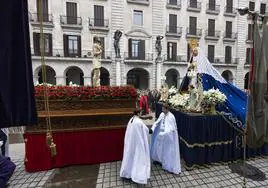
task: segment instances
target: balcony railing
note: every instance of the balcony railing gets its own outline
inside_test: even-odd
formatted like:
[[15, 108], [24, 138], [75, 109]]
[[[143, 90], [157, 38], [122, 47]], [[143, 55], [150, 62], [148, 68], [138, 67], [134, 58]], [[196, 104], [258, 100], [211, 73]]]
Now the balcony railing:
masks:
[[207, 3], [206, 8], [206, 13], [211, 14], [216, 14], [216, 15], [220, 13], [220, 5], [213, 4], [209, 3]]
[[149, 0], [127, 0], [128, 3], [138, 4], [145, 5], [149, 5]]
[[168, 56], [166, 53], [163, 57], [164, 62], [165, 61], [172, 62], [187, 62], [187, 56], [181, 55], [175, 55], [172, 57], [168, 57]]
[[191, 30], [188, 26], [186, 33], [186, 36], [189, 37], [193, 37], [200, 38], [202, 35], [202, 29], [194, 29], [196, 30], [192, 29]]
[[173, 35], [177, 36], [181, 36], [182, 32], [182, 27], [173, 26], [169, 25], [167, 25], [166, 28], [166, 35], [170, 35], [175, 36]]
[[60, 23], [64, 25], [82, 25], [82, 19], [81, 17], [65, 16], [61, 15], [60, 18]]
[[167, 0], [167, 6], [165, 7], [170, 8], [177, 9], [181, 9], [181, 0], [174, 0], [176, 1], [172, 0]]
[[[45, 53], [45, 56], [48, 57], [58, 57], [58, 58], [62, 57], [79, 58], [93, 58], [93, 51], [91, 50], [82, 50], [81, 53], [77, 50], [70, 49], [72, 50], [68, 51], [70, 52], [64, 53], [64, 49], [54, 49], [53, 48], [52, 53]], [[101, 59], [106, 59], [108, 60], [112, 58], [112, 52], [110, 51], [103, 51]], [[40, 56], [40, 53], [37, 52], [36, 54], [34, 51], [34, 49], [32, 49], [32, 55], [35, 56]]]
[[[35, 13], [30, 13], [30, 18], [29, 18], [31, 22], [40, 22], [41, 20], [41, 16], [39, 14]], [[53, 22], [53, 16], [50, 14], [43, 14], [42, 19], [43, 22], [50, 23], [52, 24]]]
[[187, 9], [189, 11], [200, 12], [201, 10], [201, 2], [198, 2], [194, 3], [193, 1], [189, 0], [188, 0]]
[[126, 52], [124, 54], [124, 59], [127, 60], [140, 60], [149, 61], [153, 61], [153, 53], [149, 53], [141, 54], [133, 52], [132, 53]]
[[221, 64], [238, 64], [239, 60], [239, 58], [231, 58], [227, 57], [229, 58], [225, 57], [215, 57], [214, 60], [215, 61], [210, 63]]
[[107, 19], [90, 18], [89, 19], [89, 27], [101, 27], [108, 28], [109, 26], [109, 20]]
[[235, 17], [237, 13], [237, 10], [233, 7], [226, 6], [225, 8], [224, 15], [226, 16], [230, 16]]
[[214, 31], [206, 30], [205, 37], [207, 39], [217, 39], [217, 41], [220, 37], [221, 31]]
[[225, 32], [224, 35], [224, 40], [236, 40], [237, 38], [238, 33], [237, 35], [237, 33], [227, 32]]

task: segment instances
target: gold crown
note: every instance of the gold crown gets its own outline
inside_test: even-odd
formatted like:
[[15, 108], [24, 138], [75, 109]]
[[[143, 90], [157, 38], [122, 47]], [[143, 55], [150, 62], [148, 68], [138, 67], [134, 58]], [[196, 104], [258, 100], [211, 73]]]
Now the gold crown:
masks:
[[196, 48], [198, 45], [198, 43], [196, 39], [191, 39], [189, 44], [191, 48], [192, 49]]

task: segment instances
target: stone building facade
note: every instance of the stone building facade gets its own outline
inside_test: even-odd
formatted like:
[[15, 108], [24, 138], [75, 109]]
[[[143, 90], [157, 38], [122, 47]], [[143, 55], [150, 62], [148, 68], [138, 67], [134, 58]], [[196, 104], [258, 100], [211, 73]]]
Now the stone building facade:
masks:
[[[29, 8], [29, 19], [34, 82], [42, 82], [40, 54], [40, 21], [43, 20], [45, 58], [47, 77], [47, 82], [59, 85], [65, 85], [71, 82], [82, 85], [92, 85], [92, 60], [93, 56], [92, 49], [95, 37], [100, 37], [103, 48], [101, 78], [101, 85], [118, 85], [133, 84], [138, 88], [147, 89], [159, 88], [164, 80], [170, 85], [178, 86], [186, 73], [187, 63], [189, 59], [189, 41], [194, 38], [199, 41], [199, 45], [211, 62], [225, 78], [239, 87], [244, 89], [245, 78], [249, 70], [247, 49], [252, 47], [252, 39], [248, 30], [249, 19], [245, 16], [240, 16], [235, 8], [243, 8], [247, 6], [264, 14], [266, 10], [267, 0], [163, 0], [59, 0], [42, 0], [43, 7], [39, 6], [40, 0], [28, 0]], [[119, 43], [121, 58], [115, 58], [114, 45], [114, 33], [117, 29], [123, 33]], [[161, 60], [156, 61], [157, 54], [155, 43], [157, 35], [163, 36]], [[42, 8], [43, 14], [42, 19], [38, 14]]]

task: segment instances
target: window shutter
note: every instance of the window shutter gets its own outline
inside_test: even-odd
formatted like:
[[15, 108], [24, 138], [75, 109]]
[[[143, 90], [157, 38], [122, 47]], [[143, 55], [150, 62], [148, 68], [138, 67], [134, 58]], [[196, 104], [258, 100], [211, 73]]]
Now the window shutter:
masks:
[[145, 40], [140, 40], [139, 47], [139, 55], [140, 59], [145, 60]]
[[215, 36], [215, 20], [211, 19], [209, 19], [208, 22], [208, 36]]
[[68, 35], [65, 35], [64, 33], [63, 37], [64, 47], [64, 56], [66, 57], [70, 56], [68, 55], [69, 53], [68, 52], [69, 48], [68, 41]]
[[215, 0], [209, 0], [209, 10], [215, 10], [216, 9], [216, 5]]
[[77, 36], [78, 48], [78, 54], [77, 54], [80, 58], [81, 56], [81, 36]]
[[169, 0], [169, 3], [172, 5], [177, 5], [177, 0]]
[[252, 40], [253, 38], [253, 25], [252, 24], [248, 24], [248, 40]]
[[214, 45], [208, 45], [208, 61], [209, 59], [210, 63], [214, 63], [214, 53], [215, 49]]
[[132, 39], [128, 39], [128, 54], [129, 58], [132, 58]]
[[94, 6], [94, 26], [104, 26], [104, 8], [103, 6], [95, 5]]
[[266, 4], [262, 3], [261, 2], [260, 9], [260, 14], [264, 15], [266, 12]]
[[226, 36], [227, 38], [231, 38], [232, 36], [232, 22], [228, 21], [226, 21]]
[[250, 64], [250, 50], [252, 49], [248, 48], [246, 50], [246, 64]]
[[197, 22], [197, 21], [196, 17], [190, 17], [189, 22], [190, 22], [189, 25], [189, 30], [190, 34], [195, 35], [196, 35], [196, 31], [197, 27], [196, 28], [197, 24], [196, 26]]
[[177, 43], [173, 42], [175, 43], [172, 43], [172, 60], [175, 61], [177, 60]]
[[66, 10], [67, 16], [66, 14], [67, 18], [67, 23], [70, 24], [77, 24], [77, 4], [72, 2], [66, 2]]
[[34, 31], [33, 35], [34, 49], [34, 54], [38, 56], [40, 55], [40, 33], [35, 33]]
[[177, 15], [171, 14], [169, 14], [169, 32], [173, 33], [177, 33]]
[[104, 60], [105, 56], [105, 41], [104, 37], [100, 37], [100, 40], [102, 48], [102, 57]]
[[251, 11], [255, 11], [255, 2], [251, 2], [250, 0], [249, 5], [249, 10]]
[[232, 56], [231, 52], [232, 48], [230, 46], [226, 46], [225, 49], [225, 63], [227, 64], [231, 64], [231, 56]]
[[167, 60], [171, 59], [170, 58], [170, 42], [167, 42]]
[[190, 0], [190, 7], [195, 8], [197, 8], [197, 0]]
[[52, 34], [48, 34], [49, 40], [49, 56], [53, 56], [53, 45], [52, 38]]
[[226, 12], [228, 13], [232, 13], [233, 12], [232, 8], [233, 10], [233, 0], [226, 0]]

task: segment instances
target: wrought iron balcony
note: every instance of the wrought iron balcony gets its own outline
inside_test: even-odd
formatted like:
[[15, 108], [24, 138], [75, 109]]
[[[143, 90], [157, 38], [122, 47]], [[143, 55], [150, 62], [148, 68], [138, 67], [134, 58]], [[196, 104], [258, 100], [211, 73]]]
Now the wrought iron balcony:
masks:
[[153, 53], [143, 53], [143, 54], [136, 52], [128, 53], [130, 52], [125, 52], [124, 55], [124, 59], [127, 60], [140, 60], [149, 61], [153, 61]]
[[39, 23], [41, 20], [42, 19], [42, 20], [44, 23], [48, 23], [53, 24], [53, 16], [50, 14], [44, 14], [43, 13], [42, 18], [41, 17], [42, 16], [36, 13], [30, 13], [29, 16], [30, 23], [31, 22]]
[[143, 5], [147, 5], [148, 7], [149, 3], [149, 0], [127, 0], [128, 3], [137, 4]]
[[215, 61], [210, 63], [221, 64], [238, 64], [239, 60], [239, 58], [224, 57], [215, 57], [214, 60]]
[[234, 42], [235, 42], [236, 38], [237, 40], [237, 36], [238, 34], [237, 33], [227, 32], [225, 31], [223, 40], [225, 41]]
[[202, 34], [202, 29], [190, 29], [188, 26], [186, 33], [186, 37], [189, 38], [201, 38]]
[[220, 37], [221, 31], [214, 31], [206, 30], [205, 37], [205, 39], [210, 40], [218, 40]]
[[82, 19], [81, 17], [65, 16], [61, 15], [60, 18], [60, 23], [64, 25], [82, 25]]
[[175, 37], [181, 37], [182, 33], [182, 27], [173, 26], [169, 25], [167, 25], [166, 28], [166, 36]]
[[187, 62], [187, 56], [183, 55], [175, 55], [171, 57], [167, 57], [169, 56], [166, 54], [163, 56], [163, 60], [169, 62]]
[[89, 18], [89, 29], [94, 30], [104, 30], [108, 31], [109, 29], [109, 20], [107, 19], [90, 18]]
[[193, 1], [189, 0], [188, 0], [187, 9], [188, 11], [199, 12], [201, 11], [201, 2], [198, 2], [194, 3]]
[[213, 4], [209, 3], [207, 3], [206, 8], [206, 12], [207, 14], [211, 14], [218, 15], [220, 12], [220, 5]]
[[167, 0], [167, 4], [166, 7], [172, 9], [181, 9], [181, 0]]
[[226, 16], [235, 17], [237, 13], [237, 10], [233, 7], [227, 6], [225, 7], [224, 16]]

